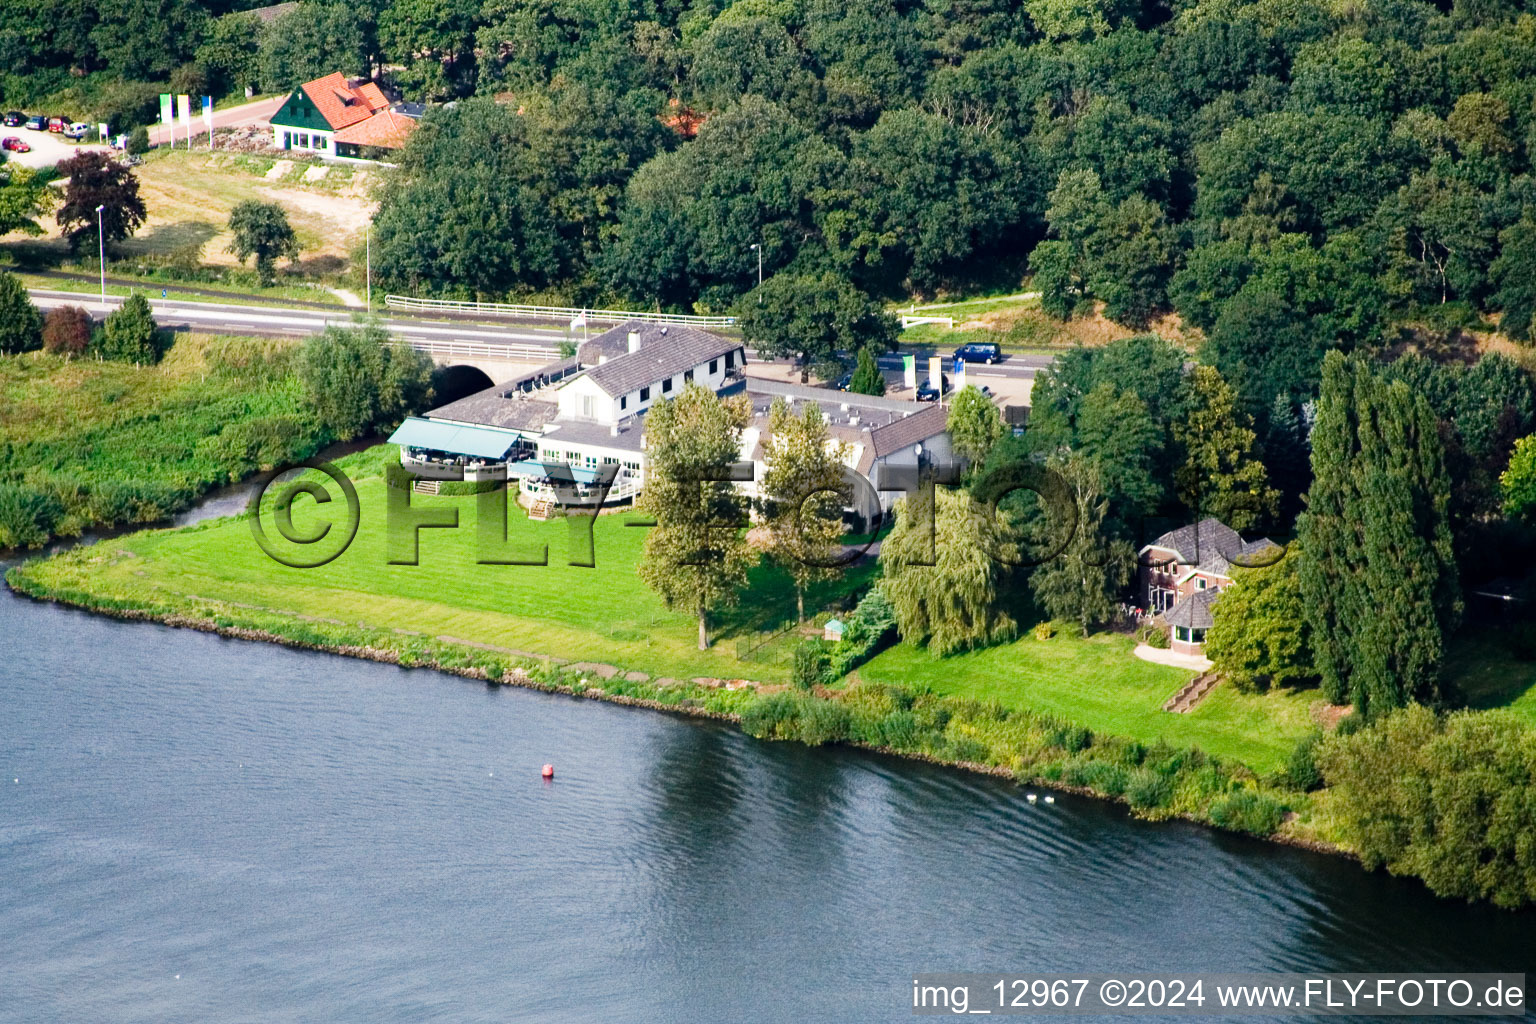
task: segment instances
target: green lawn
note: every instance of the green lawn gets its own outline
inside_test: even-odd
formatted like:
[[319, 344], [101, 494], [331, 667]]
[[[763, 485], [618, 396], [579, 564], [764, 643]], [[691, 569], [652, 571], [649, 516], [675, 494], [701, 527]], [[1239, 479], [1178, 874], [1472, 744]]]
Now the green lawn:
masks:
[[1058, 636], [1042, 642], [1028, 635], [1012, 644], [941, 658], [904, 643], [882, 653], [858, 671], [863, 679], [932, 687], [937, 692], [985, 700], [996, 699], [1005, 705], [1053, 713], [1102, 733], [1127, 736], [1149, 742], [1161, 738], [1177, 745], [1196, 745], [1210, 753], [1239, 760], [1261, 772], [1281, 767], [1296, 741], [1312, 728], [1309, 707], [1320, 698], [1312, 691], [1247, 696], [1223, 684], [1189, 714], [1162, 712], [1161, 705], [1192, 677], [1192, 672], [1146, 663], [1134, 657], [1132, 639], [1118, 635], [1100, 635], [1085, 639]]
[[1536, 662], [1518, 660], [1510, 650], [1508, 629], [1469, 627], [1451, 644], [1447, 654], [1447, 679], [1463, 693], [1470, 707], [1478, 709], [1505, 707], [1521, 715], [1536, 725]]
[[[765, 566], [754, 570], [746, 599], [713, 622], [714, 649], [696, 650], [696, 624], [689, 615], [668, 611], [634, 572], [647, 530], [626, 525], [629, 513], [603, 515], [594, 524], [595, 569], [568, 565], [570, 529], [566, 521], [531, 522], [514, 503], [509, 520], [510, 541], [531, 555], [547, 544], [548, 566], [476, 564], [475, 497], [410, 495], [413, 506], [459, 509], [460, 528], [421, 530], [419, 566], [387, 564], [385, 486], [377, 471], [381, 459], [396, 457], [394, 446], [381, 446], [347, 460], [362, 504], [357, 539], [340, 558], [321, 568], [294, 570], [269, 559], [257, 546], [247, 520], [229, 519], [187, 530], [145, 532], [109, 542], [128, 555], [107, 560], [88, 554], [33, 566], [43, 579], [131, 602], [195, 606], [212, 601], [439, 636], [577, 660], [598, 661], [669, 677], [784, 679], [796, 634], [769, 640], [794, 613], [794, 596], [785, 576]], [[808, 595], [807, 612], [862, 583], [867, 567]], [[294, 522], [301, 531], [314, 524], [317, 505], [303, 498], [295, 504]], [[768, 641], [755, 655], [738, 658], [738, 639], [744, 648]]]
[[[199, 615], [292, 614], [577, 660], [603, 662], [660, 676], [785, 680], [798, 631], [772, 638], [793, 615], [794, 595], [785, 575], [765, 565], [754, 570], [743, 602], [712, 622], [713, 649], [700, 653], [691, 616], [667, 610], [635, 573], [647, 530], [629, 525], [631, 513], [605, 514], [593, 526], [595, 569], [569, 565], [572, 532], [568, 521], [532, 522], [513, 504], [508, 536], [519, 555], [535, 557], [547, 545], [549, 565], [477, 565], [475, 497], [410, 495], [413, 507], [459, 510], [459, 528], [421, 530], [418, 566], [388, 564], [383, 464], [396, 456], [393, 446], [379, 446], [342, 461], [360, 495], [358, 536], [342, 555], [319, 569], [288, 568], [260, 551], [246, 519], [222, 520], [187, 529], [144, 532], [28, 566], [24, 571], [52, 590], [77, 590], [124, 605], [180, 609]], [[1055, 714], [1103, 733], [1192, 745], [1265, 771], [1280, 767], [1296, 740], [1310, 729], [1312, 693], [1247, 696], [1223, 686], [1189, 715], [1168, 714], [1160, 706], [1192, 675], [1187, 671], [1149, 664], [1133, 657], [1128, 637], [1034, 639], [1029, 636], [1012, 644], [940, 659], [904, 643], [881, 654], [859, 670], [859, 677]], [[807, 609], [824, 608], [868, 583], [868, 566], [826, 585], [808, 597]], [[295, 527], [302, 532], [340, 508], [300, 499], [294, 509]]]
[[[124, 296], [138, 291], [154, 301], [164, 291], [166, 300], [228, 304], [231, 300], [223, 295], [207, 294], [213, 292], [238, 295], [240, 303], [286, 305], [295, 300], [308, 303], [319, 303], [344, 308], [341, 299], [324, 288], [299, 284], [281, 285], [265, 288], [218, 281], [206, 285], [173, 283], [144, 276], [136, 279], [141, 283], [131, 286], [107, 282], [106, 293], [110, 296]], [[81, 294], [83, 305], [99, 296], [101, 291], [99, 282], [19, 272], [18, 276], [28, 288]], [[109, 276], [120, 278], [127, 276], [113, 270]]]

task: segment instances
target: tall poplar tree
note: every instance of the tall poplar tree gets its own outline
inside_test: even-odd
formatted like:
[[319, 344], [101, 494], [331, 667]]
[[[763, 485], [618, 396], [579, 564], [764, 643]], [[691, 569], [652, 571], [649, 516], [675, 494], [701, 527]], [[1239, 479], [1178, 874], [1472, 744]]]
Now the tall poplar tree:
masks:
[[1255, 436], [1251, 417], [1237, 408], [1236, 393], [1213, 366], [1197, 366], [1186, 383], [1191, 395], [1187, 417], [1173, 423], [1173, 437], [1182, 450], [1183, 460], [1174, 473], [1179, 497], [1196, 520], [1206, 515], [1214, 516], [1237, 531], [1246, 531], [1277, 515], [1279, 492], [1270, 485], [1266, 468], [1255, 456]]
[[1364, 358], [1330, 354], [1325, 360], [1313, 450], [1314, 481], [1298, 531], [1306, 557], [1298, 567], [1314, 637], [1316, 662], [1327, 694], [1336, 702], [1347, 698], [1366, 714], [1376, 714], [1412, 701], [1437, 702], [1446, 636], [1460, 620], [1461, 598], [1449, 527], [1449, 482], [1436, 419], [1426, 400], [1400, 381], [1385, 381]]
[[689, 381], [677, 398], [654, 405], [645, 417], [646, 484], [638, 505], [657, 519], [648, 532], [637, 574], [673, 609], [685, 609], [698, 617], [698, 649], [707, 650], [709, 613], [736, 603], [752, 560], [742, 529], [748, 520], [745, 499], [728, 478], [728, 467], [739, 458], [741, 433], [750, 419], [750, 404], [744, 394], [722, 399], [710, 390]]

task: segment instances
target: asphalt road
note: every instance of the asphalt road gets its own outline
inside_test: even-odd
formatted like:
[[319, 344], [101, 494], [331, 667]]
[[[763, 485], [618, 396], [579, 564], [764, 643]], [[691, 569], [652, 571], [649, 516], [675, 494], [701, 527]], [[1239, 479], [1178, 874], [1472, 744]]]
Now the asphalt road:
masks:
[[[340, 306], [330, 310], [157, 299], [150, 295], [150, 303], [156, 319], [161, 325], [217, 333], [302, 336], [321, 332], [329, 324], [350, 325], [355, 311]], [[509, 359], [554, 358], [565, 333], [561, 328], [538, 329], [519, 324], [505, 325], [488, 322], [397, 316], [380, 319], [381, 326], [403, 341], [431, 343], [466, 343], [523, 350], [509, 355]], [[1052, 361], [1049, 355], [1010, 355], [997, 365], [969, 364], [966, 371], [971, 379], [1031, 379]], [[97, 294], [34, 288], [29, 292], [37, 306], [44, 311], [63, 305], [79, 305], [98, 318], [105, 314]], [[877, 360], [883, 371], [899, 373], [903, 367], [900, 354], [888, 354]], [[124, 300], [121, 296], [106, 296], [106, 311], [114, 309]], [[917, 369], [919, 378], [927, 376], [927, 358], [919, 355]], [[945, 373], [953, 373], [951, 357], [942, 351]], [[748, 349], [748, 357], [757, 361], [756, 353]]]

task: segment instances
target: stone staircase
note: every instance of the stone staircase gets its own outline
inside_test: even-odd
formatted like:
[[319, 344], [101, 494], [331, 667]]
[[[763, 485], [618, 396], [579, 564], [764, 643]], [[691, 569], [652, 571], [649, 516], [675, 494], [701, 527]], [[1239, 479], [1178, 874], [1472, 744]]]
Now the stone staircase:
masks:
[[546, 521], [553, 517], [554, 509], [554, 503], [546, 499], [541, 498], [534, 502], [528, 513], [528, 519], [536, 521]]
[[1173, 713], [1187, 713], [1200, 703], [1220, 681], [1220, 675], [1215, 672], [1205, 672], [1195, 677], [1170, 698], [1163, 706], [1163, 710]]
[[440, 493], [440, 482], [436, 480], [416, 479], [413, 484], [413, 490], [417, 493], [421, 494], [436, 495]]

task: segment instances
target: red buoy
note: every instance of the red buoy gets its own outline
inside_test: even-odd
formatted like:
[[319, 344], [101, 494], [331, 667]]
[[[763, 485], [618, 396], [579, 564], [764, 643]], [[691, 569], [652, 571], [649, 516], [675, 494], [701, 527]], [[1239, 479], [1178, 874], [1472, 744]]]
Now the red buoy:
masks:
[[552, 779], [554, 775], [554, 767], [550, 764], [543, 764], [541, 775], [545, 779]]

